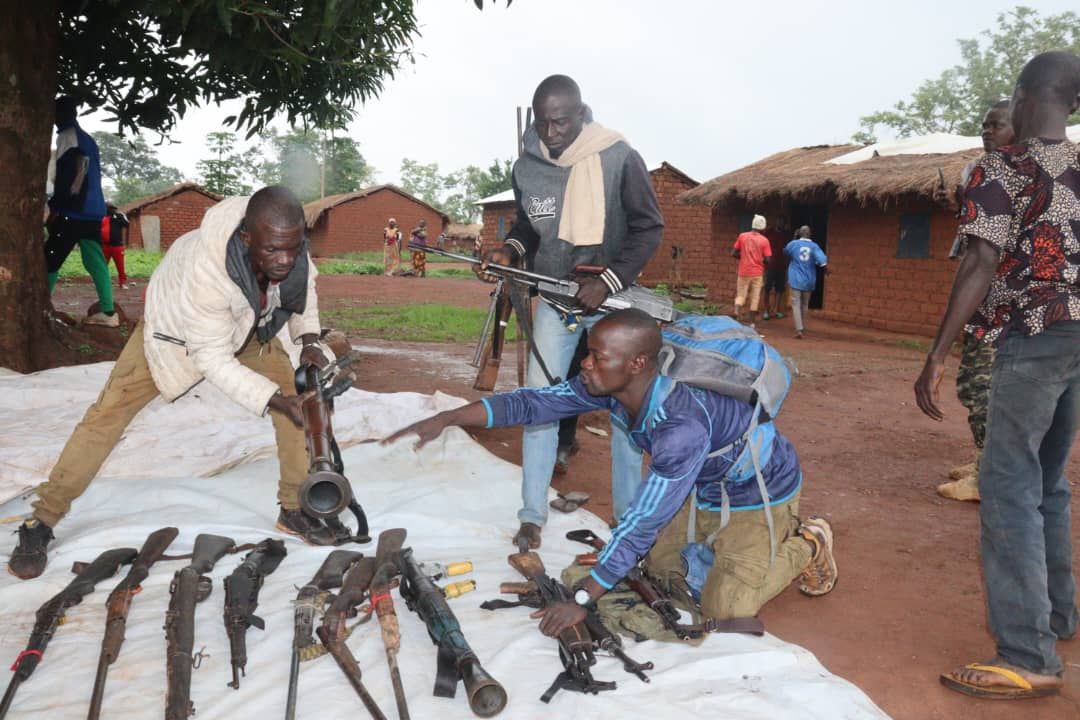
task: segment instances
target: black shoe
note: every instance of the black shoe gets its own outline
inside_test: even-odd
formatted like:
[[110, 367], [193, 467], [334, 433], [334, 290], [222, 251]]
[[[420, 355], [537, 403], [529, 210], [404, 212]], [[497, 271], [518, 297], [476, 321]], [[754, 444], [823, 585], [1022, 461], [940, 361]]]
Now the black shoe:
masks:
[[39, 576], [45, 569], [47, 562], [47, 546], [54, 536], [51, 528], [38, 520], [30, 519], [19, 526], [17, 531], [19, 536], [18, 544], [11, 554], [8, 564], [8, 569], [10, 573], [21, 579], [31, 579]]
[[300, 509], [288, 510], [282, 508], [276, 525], [278, 529], [301, 538], [309, 544], [320, 546], [329, 546], [337, 544], [336, 539], [332, 531], [324, 525], [320, 519], [309, 516]]

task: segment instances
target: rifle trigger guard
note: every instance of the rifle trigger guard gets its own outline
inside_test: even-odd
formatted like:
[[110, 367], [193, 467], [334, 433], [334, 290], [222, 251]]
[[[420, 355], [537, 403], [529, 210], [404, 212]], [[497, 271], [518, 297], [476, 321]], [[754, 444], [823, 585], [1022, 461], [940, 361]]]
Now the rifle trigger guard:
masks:
[[205, 645], [201, 649], [192, 656], [192, 668], [196, 670], [200, 668], [204, 659], [211, 657], [210, 654], [205, 653]]

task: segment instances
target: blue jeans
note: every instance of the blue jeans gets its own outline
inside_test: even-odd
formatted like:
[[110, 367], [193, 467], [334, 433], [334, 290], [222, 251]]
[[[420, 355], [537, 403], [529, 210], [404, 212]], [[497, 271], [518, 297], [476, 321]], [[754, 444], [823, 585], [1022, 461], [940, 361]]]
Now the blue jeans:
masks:
[[[548, 515], [548, 494], [557, 453], [558, 437], [558, 422], [525, 427], [523, 442], [523, 482], [522, 489], [523, 507], [518, 513], [519, 521], [544, 525]], [[565, 378], [581, 334], [605, 316], [600, 313], [584, 317], [576, 330], [572, 332], [568, 330], [559, 313], [542, 301], [538, 301], [533, 318], [534, 341], [549, 371], [554, 376]], [[625, 512], [641, 482], [642, 453], [619, 425], [612, 421], [611, 428], [612, 479], [612, 503], [616, 520]], [[534, 357], [530, 354], [526, 381], [529, 387], [542, 387], [549, 384]]]
[[997, 642], [999, 656], [1014, 664], [1040, 674], [1060, 674], [1063, 665], [1055, 650], [1056, 640], [1072, 637], [1077, 628], [1076, 586], [1073, 575], [1070, 521], [1070, 486], [1064, 470], [1080, 421], [1080, 321], [1059, 321], [1033, 337], [1011, 332], [999, 348], [992, 372], [986, 439], [979, 473], [982, 560], [986, 585], [989, 627]]

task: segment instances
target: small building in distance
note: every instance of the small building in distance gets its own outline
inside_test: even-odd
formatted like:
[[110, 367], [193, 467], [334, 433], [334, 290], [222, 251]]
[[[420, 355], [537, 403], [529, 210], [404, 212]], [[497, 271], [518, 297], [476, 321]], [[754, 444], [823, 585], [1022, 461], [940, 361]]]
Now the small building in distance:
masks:
[[395, 217], [407, 243], [410, 231], [422, 218], [427, 220], [428, 242], [433, 245], [449, 223], [449, 216], [394, 185], [382, 184], [349, 193], [330, 196], [307, 203], [304, 208], [311, 254], [316, 257], [325, 257], [360, 251], [381, 251], [383, 246], [383, 232], [389, 218]]
[[716, 252], [710, 232], [711, 212], [709, 208], [698, 205], [687, 205], [676, 200], [683, 193], [698, 186], [698, 182], [667, 162], [663, 162], [649, 173], [664, 221], [663, 243], [640, 273], [639, 282], [651, 286], [661, 283], [665, 284], [673, 291], [706, 285], [711, 277], [712, 261]]
[[446, 238], [445, 249], [465, 254], [472, 255], [475, 249], [477, 240], [481, 237], [482, 223], [468, 224], [451, 223], [446, 228], [445, 232]]
[[119, 208], [128, 218], [130, 224], [128, 232], [128, 246], [155, 251], [165, 251], [177, 238], [199, 226], [207, 209], [221, 200], [222, 196], [212, 192], [193, 182], [182, 182], [159, 193], [134, 200]]
[[958, 185], [964, 166], [982, 154], [980, 138], [941, 135], [910, 139], [866, 147], [854, 145], [802, 147], [781, 152], [705, 183], [680, 195], [680, 201], [711, 209], [711, 233], [716, 252], [709, 263], [708, 300], [725, 313], [732, 313], [737, 271], [730, 250], [738, 233], [749, 229], [753, 214], [764, 215], [770, 229], [790, 239], [798, 227], [809, 224], [813, 239], [828, 253], [830, 276], [820, 276], [810, 307], [827, 319], [896, 332], [933, 335], [943, 312], [957, 265], [947, 258], [959, 226], [955, 209], [934, 202], [935, 191], [943, 182], [950, 192]]
[[512, 227], [516, 219], [516, 206], [513, 190], [509, 189], [481, 199], [474, 204], [482, 208], [482, 220], [480, 234], [482, 253], [502, 246], [507, 234]]

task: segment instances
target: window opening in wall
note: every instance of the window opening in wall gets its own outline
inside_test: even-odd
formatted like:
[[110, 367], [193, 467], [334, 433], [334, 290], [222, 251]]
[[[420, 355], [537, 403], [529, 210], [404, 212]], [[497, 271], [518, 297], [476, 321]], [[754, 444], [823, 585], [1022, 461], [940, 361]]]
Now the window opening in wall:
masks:
[[899, 221], [899, 237], [896, 257], [914, 259], [929, 258], [930, 234], [930, 213], [915, 213], [913, 214], [901, 214]]

